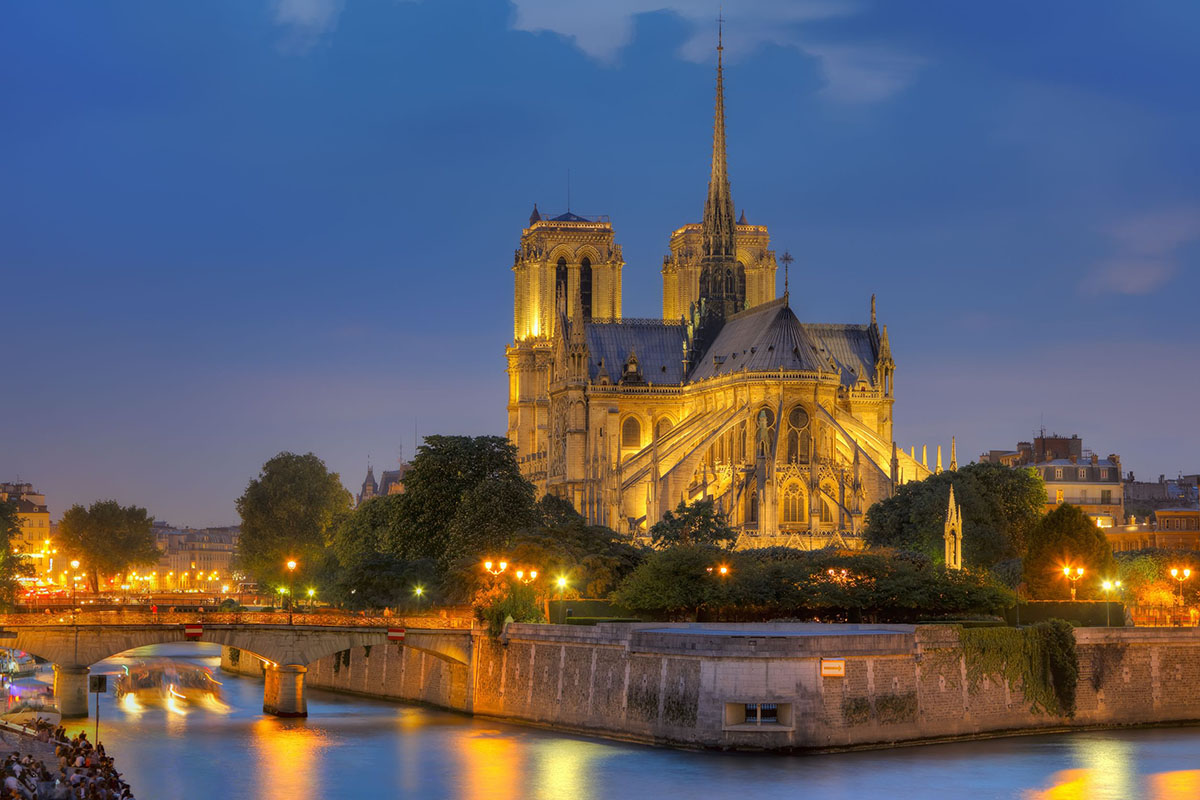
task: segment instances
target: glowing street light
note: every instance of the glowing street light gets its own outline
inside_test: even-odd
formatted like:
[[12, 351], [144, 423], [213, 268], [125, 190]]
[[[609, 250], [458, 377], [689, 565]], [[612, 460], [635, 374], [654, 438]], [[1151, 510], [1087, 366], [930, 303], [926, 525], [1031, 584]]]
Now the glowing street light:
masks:
[[1170, 568], [1170, 575], [1177, 580], [1179, 587], [1179, 599], [1181, 606], [1183, 603], [1183, 582], [1190, 578], [1191, 571], [1190, 568], [1185, 568], [1181, 570], [1177, 568]]
[[484, 562], [483, 566], [485, 570], [495, 576], [497, 576], [506, 570], [508, 565], [506, 561], [500, 561], [495, 563], [489, 560]]
[[289, 625], [293, 624], [293, 603], [292, 599], [294, 586], [294, 573], [298, 563], [294, 559], [290, 559], [286, 562], [286, 566], [289, 572], [288, 599], [289, 620], [288, 623]]
[[516, 578], [523, 583], [527, 584], [536, 579], [538, 574], [536, 570], [525, 571], [523, 570], [517, 570], [515, 573]]
[[1072, 601], [1076, 601], [1076, 583], [1083, 575], [1085, 571], [1083, 567], [1078, 567], [1073, 569], [1069, 566], [1063, 566], [1063, 575], [1070, 580], [1071, 596]]
[[1109, 580], [1104, 580], [1102, 583], [1102, 588], [1106, 595], [1106, 627], [1110, 626], [1110, 601], [1108, 598], [1109, 593], [1114, 590], [1120, 591], [1122, 584], [1120, 580], [1113, 581]]

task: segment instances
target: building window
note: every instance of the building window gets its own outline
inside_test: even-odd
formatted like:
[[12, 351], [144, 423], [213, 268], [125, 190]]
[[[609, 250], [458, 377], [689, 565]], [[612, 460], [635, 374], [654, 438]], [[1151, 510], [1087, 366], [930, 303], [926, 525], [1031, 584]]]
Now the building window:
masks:
[[742, 702], [725, 704], [725, 726], [790, 726], [792, 722], [792, 703], [760, 703], [756, 702], [746, 703]]
[[622, 425], [622, 447], [641, 449], [641, 426], [639, 420], [635, 417], [630, 416], [626, 418]]
[[658, 438], [661, 439], [672, 429], [672, 421], [668, 418], [661, 418], [657, 424], [656, 429]]
[[803, 499], [799, 483], [794, 481], [785, 487], [783, 495], [783, 523], [799, 523], [803, 521]]
[[590, 259], [586, 258], [582, 259], [580, 274], [580, 292], [582, 311], [583, 319], [591, 319], [592, 315], [592, 269]]
[[556, 267], [556, 304], [558, 296], [566, 296], [568, 289], [568, 278], [567, 263], [565, 258], [560, 257], [557, 262]]
[[1111, 490], [1101, 490], [1101, 504], [1111, 504], [1112, 500], [1112, 494]]
[[1086, 480], [1087, 476], [1086, 468], [1078, 468], [1078, 480]]
[[1060, 468], [1055, 468], [1055, 480], [1063, 480], [1063, 470], [1060, 466]]
[[1100, 478], [1103, 480], [1107, 480], [1109, 477], [1109, 470], [1106, 468], [1102, 468], [1100, 471]]

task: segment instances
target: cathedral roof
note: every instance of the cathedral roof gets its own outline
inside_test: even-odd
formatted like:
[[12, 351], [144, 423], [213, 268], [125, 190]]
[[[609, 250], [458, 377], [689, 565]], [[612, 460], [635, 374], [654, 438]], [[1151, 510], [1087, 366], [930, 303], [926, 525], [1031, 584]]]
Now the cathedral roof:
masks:
[[691, 380], [701, 380], [743, 371], [773, 371], [782, 368], [787, 371], [828, 369], [827, 358], [823, 358], [816, 343], [788, 306], [784, 297], [730, 316], [721, 329], [714, 342], [697, 362], [691, 376]]
[[617, 321], [588, 323], [584, 328], [589, 352], [589, 379], [596, 382], [601, 370], [601, 361], [614, 380], [619, 377], [621, 365], [625, 364], [631, 352], [635, 352], [642, 377], [649, 384], [680, 384], [683, 379], [683, 343], [687, 334], [680, 323], [654, 320], [624, 319]]
[[552, 218], [550, 218], [550, 221], [559, 222], [593, 222], [596, 220], [589, 219], [568, 211]]
[[826, 363], [831, 355], [843, 384], [851, 387], [862, 377], [869, 383], [874, 383], [875, 365], [878, 357], [877, 341], [869, 325], [853, 324], [825, 324], [803, 323], [804, 328], [823, 350]]

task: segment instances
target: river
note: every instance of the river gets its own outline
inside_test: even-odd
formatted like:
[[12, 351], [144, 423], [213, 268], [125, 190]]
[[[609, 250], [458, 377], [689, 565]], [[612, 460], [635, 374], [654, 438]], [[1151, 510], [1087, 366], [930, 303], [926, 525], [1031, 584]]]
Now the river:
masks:
[[[100, 700], [100, 735], [140, 800], [326, 800], [330, 798], [461, 798], [473, 800], [630, 800], [680, 798], [803, 797], [809, 800], [944, 798], [1046, 800], [1178, 800], [1200, 798], [1200, 727], [1034, 736], [828, 755], [786, 756], [740, 753], [685, 752], [590, 739], [465, 717], [461, 715], [310, 690], [307, 720], [285, 720], [262, 715], [262, 681], [218, 673], [219, 647], [197, 644], [145, 647], [92, 667], [113, 674], [140, 658], [170, 657], [211, 667], [223, 685], [225, 708], [124, 710], [108, 694]], [[86, 721], [90, 737], [96, 720]]]

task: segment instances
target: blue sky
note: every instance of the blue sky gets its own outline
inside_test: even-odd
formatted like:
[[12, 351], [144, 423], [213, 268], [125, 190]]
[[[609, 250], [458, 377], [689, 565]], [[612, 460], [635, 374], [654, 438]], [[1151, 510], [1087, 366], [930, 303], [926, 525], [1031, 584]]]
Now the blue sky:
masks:
[[[0, 264], [6, 368], [0, 392], [0, 479], [29, 479], [46, 492], [55, 518], [71, 503], [113, 497], [181, 525], [235, 522], [234, 500], [265, 459], [282, 449], [316, 452], [354, 488], [369, 456], [383, 468], [426, 433], [504, 433], [504, 347], [511, 335], [512, 252], [531, 206], [562, 211], [570, 169], [573, 211], [611, 216], [625, 255], [625, 314], [650, 317], [661, 313], [660, 265], [670, 231], [701, 216], [710, 154], [716, 3], [685, 0], [232, 0], [196, 3], [13, 1], [0, 12]], [[962, 461], [1047, 429], [1080, 434], [1100, 454], [1115, 452], [1142, 478], [1200, 470], [1193, 399], [1200, 390], [1195, 317], [1200, 235], [1200, 104], [1198, 98], [1200, 3], [737, 0], [725, 3], [730, 170], [735, 204], [793, 254], [792, 307], [807, 321], [864, 321], [874, 292], [898, 361], [896, 431], [902, 446], [959, 442]]]

